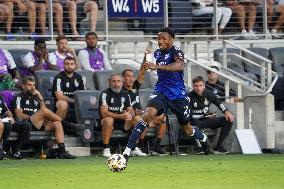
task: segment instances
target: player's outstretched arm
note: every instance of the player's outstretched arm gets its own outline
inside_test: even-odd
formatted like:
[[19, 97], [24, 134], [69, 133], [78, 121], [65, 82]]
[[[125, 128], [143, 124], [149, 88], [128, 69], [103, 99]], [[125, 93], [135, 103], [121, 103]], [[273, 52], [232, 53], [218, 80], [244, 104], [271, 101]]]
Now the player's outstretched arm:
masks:
[[165, 65], [158, 65], [151, 63], [148, 65], [148, 68], [154, 70], [158, 69], [166, 71], [183, 71], [184, 67], [184, 62], [180, 59], [175, 59], [175, 62], [171, 64]]

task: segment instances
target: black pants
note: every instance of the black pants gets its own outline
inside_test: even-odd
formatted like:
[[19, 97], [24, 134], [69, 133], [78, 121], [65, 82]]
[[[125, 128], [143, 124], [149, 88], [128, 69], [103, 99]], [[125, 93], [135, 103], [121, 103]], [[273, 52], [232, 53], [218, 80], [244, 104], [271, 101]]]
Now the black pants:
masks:
[[192, 121], [192, 125], [199, 127], [201, 129], [207, 128], [214, 129], [221, 128], [221, 129], [216, 147], [218, 149], [222, 148], [222, 144], [225, 139], [229, 134], [232, 127], [232, 122], [227, 121], [225, 117], [211, 117], [213, 118], [201, 119], [193, 119]]

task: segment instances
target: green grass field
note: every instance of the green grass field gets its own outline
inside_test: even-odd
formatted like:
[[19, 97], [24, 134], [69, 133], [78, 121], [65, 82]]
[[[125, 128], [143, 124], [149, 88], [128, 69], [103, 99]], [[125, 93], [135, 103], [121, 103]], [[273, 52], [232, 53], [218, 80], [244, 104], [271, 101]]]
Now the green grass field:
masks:
[[146, 157], [136, 157], [130, 159], [127, 169], [121, 173], [113, 173], [107, 167], [105, 158], [96, 156], [79, 158], [75, 160], [50, 160], [30, 159], [18, 161], [14, 160], [10, 160], [0, 161], [0, 189], [27, 188], [47, 189], [62, 188], [66, 188], [71, 189], [76, 188], [100, 188], [130, 188], [164, 189], [169, 188], [175, 189], [186, 188], [196, 188], [200, 189], [209, 188], [225, 188], [258, 189], [263, 188], [267, 189], [278, 188], [276, 189], [284, 188], [284, 155], [226, 155], [222, 156], [214, 155], [205, 156], [187, 155], [188, 156]]

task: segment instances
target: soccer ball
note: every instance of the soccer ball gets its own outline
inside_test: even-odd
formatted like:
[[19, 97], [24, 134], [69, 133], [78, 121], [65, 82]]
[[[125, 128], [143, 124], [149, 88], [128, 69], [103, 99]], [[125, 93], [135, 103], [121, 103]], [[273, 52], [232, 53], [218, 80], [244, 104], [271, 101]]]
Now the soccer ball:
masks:
[[114, 172], [119, 172], [123, 171], [126, 167], [127, 166], [127, 162], [123, 155], [119, 154], [113, 154], [112, 156], [108, 158], [107, 163], [109, 169]]

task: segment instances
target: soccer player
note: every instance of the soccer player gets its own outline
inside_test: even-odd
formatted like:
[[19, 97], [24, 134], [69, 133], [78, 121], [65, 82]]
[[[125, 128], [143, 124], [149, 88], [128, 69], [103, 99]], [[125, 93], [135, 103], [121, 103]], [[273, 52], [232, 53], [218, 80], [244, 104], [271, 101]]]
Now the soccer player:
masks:
[[28, 121], [31, 123], [34, 130], [39, 130], [54, 131], [55, 139], [58, 145], [59, 149], [59, 157], [57, 158], [64, 159], [75, 159], [76, 157], [70, 154], [65, 150], [64, 137], [64, 133], [60, 117], [45, 107], [44, 100], [42, 96], [39, 91], [35, 89], [35, 82], [33, 77], [24, 77], [22, 84], [23, 92], [16, 97], [13, 102], [14, 111], [17, 119], [23, 121]]
[[145, 62], [150, 70], [157, 70], [158, 78], [154, 91], [149, 98], [150, 100], [147, 106], [146, 113], [142, 117], [142, 119], [138, 122], [133, 130], [131, 135], [128, 141], [127, 146], [123, 153], [124, 157], [128, 160], [129, 155], [131, 150], [135, 145], [136, 142], [141, 134], [149, 124], [158, 115], [160, 115], [165, 112], [169, 109], [177, 116], [179, 122], [182, 126], [184, 131], [186, 134], [194, 137], [200, 141], [203, 146], [205, 153], [208, 155], [209, 151], [207, 140], [207, 136], [198, 129], [200, 128], [190, 125], [190, 99], [186, 95], [183, 77], [184, 61], [184, 55], [180, 48], [173, 44], [175, 35], [171, 29], [167, 27], [160, 28], [158, 35], [158, 42], [159, 48], [154, 52], [154, 56], [156, 60], [156, 64], [149, 62]]
[[64, 59], [64, 71], [62, 71], [58, 74], [55, 77], [53, 81], [53, 96], [55, 97], [56, 101], [56, 113], [63, 121], [64, 131], [69, 134], [70, 132], [74, 132], [75, 131], [79, 136], [81, 131], [85, 128], [83, 125], [75, 124], [73, 123], [77, 123], [75, 116], [74, 97], [74, 92], [80, 90], [85, 90], [85, 86], [81, 75], [75, 72], [76, 66], [76, 62], [74, 57], [68, 56]]
[[[124, 80], [123, 85], [123, 89], [129, 94], [132, 108], [134, 109], [136, 117], [137, 116], [141, 116], [143, 112], [140, 102], [139, 92], [140, 88], [144, 81], [145, 73], [147, 69], [147, 64], [142, 64], [139, 73], [137, 77], [137, 79], [135, 79], [133, 70], [129, 69], [125, 69], [122, 73], [122, 76]], [[163, 138], [166, 131], [166, 118], [163, 113], [162, 115], [156, 117], [149, 125], [149, 127], [158, 127], [157, 132], [157, 136], [155, 137], [151, 151], [152, 156], [153, 155], [159, 155], [166, 154], [163, 150], [160, 145], [162, 138]], [[139, 139], [138, 146], [142, 149], [144, 144], [144, 140], [146, 132], [146, 129], [141, 135]], [[131, 156], [135, 151], [136, 150], [131, 150]]]
[[[213, 93], [205, 89], [205, 84], [203, 78], [200, 76], [193, 78], [192, 82], [193, 84], [193, 90], [189, 94], [191, 101], [192, 123], [200, 128], [200, 129], [207, 128], [215, 129], [221, 127], [221, 129], [217, 144], [213, 151], [214, 154], [228, 154], [230, 151], [225, 150], [222, 144], [225, 139], [228, 135], [231, 129], [233, 123], [234, 117], [228, 110], [220, 101]], [[216, 117], [215, 114], [209, 112], [209, 108], [212, 102], [214, 104], [224, 113], [224, 117]], [[204, 154], [201, 150], [200, 154]]]

